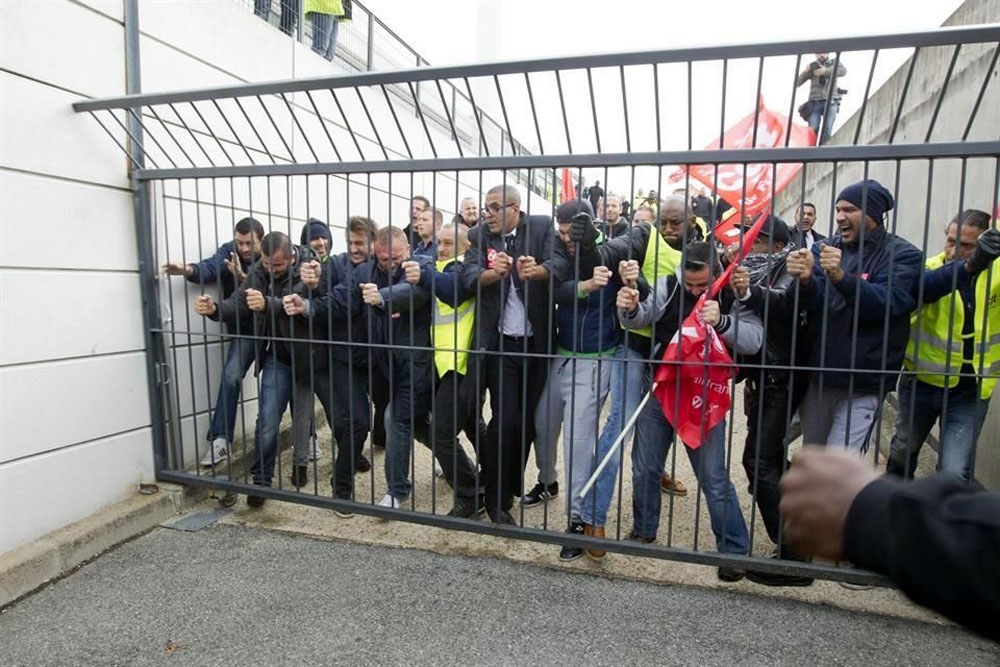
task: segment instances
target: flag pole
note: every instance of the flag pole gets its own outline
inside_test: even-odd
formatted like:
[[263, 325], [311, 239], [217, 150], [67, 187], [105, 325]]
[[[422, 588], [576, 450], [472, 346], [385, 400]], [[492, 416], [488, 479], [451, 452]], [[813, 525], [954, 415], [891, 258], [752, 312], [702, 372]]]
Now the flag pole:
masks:
[[615, 453], [622, 444], [626, 436], [633, 427], [638, 417], [653, 394], [658, 383], [654, 382], [648, 393], [644, 397], [637, 408], [626, 423], [618, 436], [592, 475], [583, 487], [578, 495], [579, 498], [583, 499], [591, 489], [596, 482], [597, 478], [608, 464]]

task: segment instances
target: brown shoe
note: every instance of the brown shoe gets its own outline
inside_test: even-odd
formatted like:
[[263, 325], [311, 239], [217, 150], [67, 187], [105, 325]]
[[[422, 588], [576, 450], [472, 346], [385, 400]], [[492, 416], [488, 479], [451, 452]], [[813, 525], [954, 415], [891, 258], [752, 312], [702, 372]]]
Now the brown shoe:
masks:
[[661, 492], [679, 497], [687, 496], [687, 490], [683, 483], [678, 480], [674, 480], [669, 474], [664, 474], [661, 479]]
[[[590, 537], [605, 538], [605, 530], [603, 526], [593, 526], [588, 524], [584, 524], [584, 535]], [[588, 556], [596, 560], [600, 560], [604, 558], [607, 552], [605, 550], [601, 550], [588, 548], [586, 551]]]

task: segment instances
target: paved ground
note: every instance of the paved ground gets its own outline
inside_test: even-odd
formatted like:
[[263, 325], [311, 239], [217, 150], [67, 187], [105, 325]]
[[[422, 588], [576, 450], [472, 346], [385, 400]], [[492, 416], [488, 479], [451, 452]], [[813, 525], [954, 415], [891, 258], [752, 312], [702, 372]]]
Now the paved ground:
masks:
[[716, 665], [842, 664], [853, 665], [997, 665], [1000, 649], [957, 628], [842, 610], [821, 605], [721, 591], [616, 580], [502, 561], [316, 540], [267, 530], [217, 524], [193, 533], [160, 529], [124, 545], [0, 614], [0, 665], [250, 665], [254, 664], [339, 665], [618, 665], [627, 664]]

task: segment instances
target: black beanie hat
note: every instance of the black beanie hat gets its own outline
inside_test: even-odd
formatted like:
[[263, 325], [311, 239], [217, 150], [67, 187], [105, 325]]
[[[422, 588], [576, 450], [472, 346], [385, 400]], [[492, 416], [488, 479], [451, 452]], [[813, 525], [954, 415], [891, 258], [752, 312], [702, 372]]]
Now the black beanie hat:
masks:
[[327, 239], [328, 253], [332, 248], [332, 235], [328, 226], [323, 221], [313, 218], [309, 218], [302, 230], [300, 243], [307, 246], [311, 240], [322, 236]]
[[882, 184], [872, 178], [846, 186], [837, 197], [837, 201], [843, 200], [851, 203], [863, 210], [866, 215], [882, 225], [885, 213], [893, 209], [895, 204], [893, 196]]

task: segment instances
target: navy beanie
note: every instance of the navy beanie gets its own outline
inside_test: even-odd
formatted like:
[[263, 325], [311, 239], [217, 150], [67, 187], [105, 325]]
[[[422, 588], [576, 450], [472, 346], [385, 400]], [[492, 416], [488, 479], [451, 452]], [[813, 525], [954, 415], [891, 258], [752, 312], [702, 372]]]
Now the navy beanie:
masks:
[[594, 211], [589, 201], [584, 199], [574, 199], [561, 204], [556, 211], [556, 216], [557, 222], [564, 223], [571, 222], [574, 216], [581, 212], [585, 212], [593, 218], [594, 216]]
[[893, 209], [895, 204], [893, 196], [882, 184], [872, 178], [846, 186], [837, 197], [837, 201], [843, 200], [852, 203], [880, 225], [883, 221], [885, 213]]
[[307, 246], [311, 240], [322, 236], [326, 238], [329, 251], [332, 250], [332, 236], [329, 228], [323, 221], [313, 218], [309, 218], [302, 230], [300, 243]]

